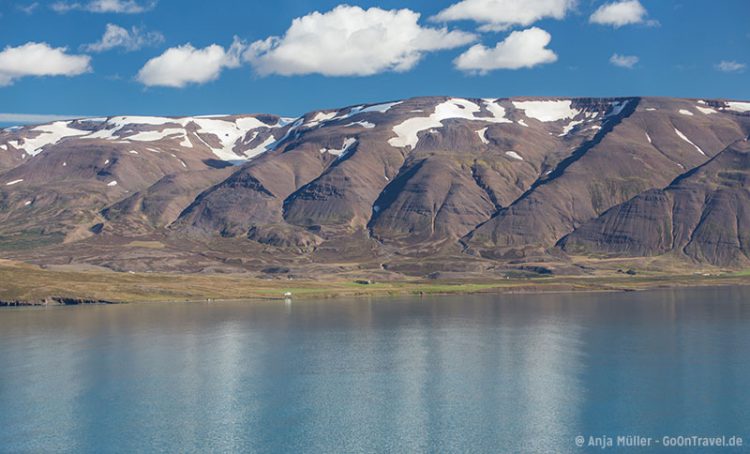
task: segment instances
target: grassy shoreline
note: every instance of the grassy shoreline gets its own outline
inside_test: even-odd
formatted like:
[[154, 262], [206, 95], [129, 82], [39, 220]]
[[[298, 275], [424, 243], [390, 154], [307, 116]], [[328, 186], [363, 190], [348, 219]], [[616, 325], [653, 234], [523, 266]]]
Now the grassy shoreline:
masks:
[[46, 301], [59, 304], [80, 304], [100, 302], [122, 303], [181, 302], [215, 300], [283, 300], [285, 292], [291, 292], [295, 299], [355, 297], [384, 297], [404, 295], [437, 295], [491, 293], [593, 292], [635, 291], [660, 288], [750, 285], [750, 271], [709, 276], [692, 274], [680, 275], [658, 274], [631, 276], [616, 274], [596, 276], [565, 276], [522, 279], [491, 279], [473, 278], [442, 280], [410, 279], [377, 282], [369, 284], [359, 283], [353, 279], [265, 280], [242, 275], [143, 273], [134, 274], [105, 271], [46, 270], [30, 264], [0, 260], [0, 302], [7, 304], [14, 302], [25, 305], [42, 304]]

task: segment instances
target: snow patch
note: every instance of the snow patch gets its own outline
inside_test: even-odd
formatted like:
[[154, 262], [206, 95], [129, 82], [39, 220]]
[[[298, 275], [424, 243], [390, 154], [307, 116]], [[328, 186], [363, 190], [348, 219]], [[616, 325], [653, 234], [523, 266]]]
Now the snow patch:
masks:
[[529, 127], [528, 124], [527, 125], [523, 119], [519, 120], [518, 119], [518, 124], [519, 124], [524, 127]]
[[297, 119], [298, 118], [284, 117], [280, 117], [276, 125], [273, 126], [273, 128], [278, 128], [286, 126], [296, 121]]
[[252, 116], [232, 121], [205, 118], [192, 120], [200, 127], [195, 133], [202, 134], [211, 134], [217, 137], [220, 143], [219, 147], [209, 147], [216, 156], [223, 160], [236, 160], [242, 158], [233, 151], [237, 143], [243, 138], [253, 129], [265, 128], [269, 127]]
[[392, 108], [403, 103], [403, 101], [397, 101], [399, 102], [394, 102], [378, 104], [366, 107], [360, 111], [360, 113], [375, 112], [382, 113], [386, 113]]
[[649, 111], [655, 111], [658, 109], [652, 108], [647, 108], [644, 110]]
[[728, 108], [730, 110], [743, 113], [746, 112], [750, 112], [750, 102], [727, 102]]
[[696, 106], [696, 109], [700, 112], [707, 115], [713, 114], [718, 112], [717, 111], [711, 108]]
[[[254, 117], [242, 117], [234, 120], [235, 125], [240, 129], [246, 131], [263, 128], [268, 128], [269, 126], [261, 121]], [[279, 122], [288, 120], [282, 118]]]
[[169, 123], [180, 124], [180, 119], [164, 117], [140, 116], [119, 116], [117, 117], [112, 117], [106, 120], [106, 123], [113, 126], [117, 129], [121, 129], [131, 125], [142, 125], [161, 126]]
[[273, 136], [269, 136], [264, 142], [257, 146], [252, 149], [245, 151], [244, 155], [248, 160], [253, 158], [264, 153], [270, 149], [276, 143]]
[[347, 118], [358, 114], [374, 112], [381, 113], [386, 113], [392, 108], [403, 103], [400, 101], [398, 102], [385, 103], [373, 105], [366, 107], [362, 106], [354, 108], [348, 114]]
[[322, 148], [320, 151], [322, 153], [326, 153], [334, 155], [340, 158], [346, 155], [351, 147], [357, 143], [357, 140], [353, 138], [347, 138], [344, 142], [341, 149]]
[[311, 120], [310, 122], [303, 124], [308, 128], [313, 128], [333, 119], [337, 116], [337, 112], [318, 112]]
[[[436, 128], [442, 128], [444, 120], [451, 119], [462, 119], [487, 122], [492, 123], [512, 123], [504, 117], [477, 117], [474, 115], [481, 110], [479, 105], [465, 99], [453, 98], [436, 106], [433, 114], [428, 117], [416, 117], [410, 118], [399, 124], [394, 126], [393, 130], [397, 137], [392, 138], [388, 141], [391, 146], [396, 147], [408, 147], [415, 148], [419, 140], [418, 134], [423, 131], [427, 130], [431, 132]], [[497, 115], [501, 112], [496, 108], [492, 107], [494, 110], [493, 115]]]
[[82, 137], [80, 138], [87, 139], [95, 139], [112, 140], [116, 140], [120, 138], [115, 135], [115, 133], [120, 131], [120, 129], [112, 128], [104, 128]]
[[352, 123], [351, 123], [345, 126], [346, 127], [359, 126], [363, 127], [367, 129], [371, 129], [375, 128], [376, 125], [370, 122], [364, 121], [360, 121]]
[[694, 115], [691, 111], [684, 109], [680, 109], [678, 112], [679, 114], [688, 116], [692, 116]]
[[24, 204], [24, 206], [28, 206], [32, 204], [32, 201], [26, 201]]
[[647, 139], [650, 144], [653, 143], [651, 138], [649, 134], [646, 132], [645, 134]]
[[49, 124], [35, 127], [30, 131], [40, 133], [34, 138], [24, 138], [24, 146], [20, 146], [16, 145], [15, 148], [22, 150], [32, 156], [39, 154], [45, 146], [55, 144], [66, 138], [71, 137], [87, 135], [91, 131], [85, 131], [69, 127], [72, 121], [59, 121]]
[[403, 103], [402, 101], [398, 101], [400, 102], [395, 102], [379, 104], [368, 106], [358, 106], [350, 109], [348, 113], [338, 116], [333, 119], [337, 120], [342, 120], [347, 119], [360, 114], [369, 113], [386, 113], [392, 108]]
[[674, 129], [677, 135], [684, 141], [695, 147], [698, 152], [705, 156], [705, 154], [703, 150], [687, 138], [682, 132], [675, 128], [676, 129]]
[[138, 152], [134, 150], [130, 150], [129, 153], [132, 154], [136, 155], [140, 154]]
[[18, 179], [16, 180], [11, 181], [7, 183], [6, 182], [6, 186], [11, 186], [15, 185], [24, 181], [23, 179]]
[[479, 135], [480, 140], [485, 144], [489, 144], [491, 142], [487, 139], [486, 135], [488, 128], [486, 127], [482, 129], [475, 132]]
[[[178, 140], [181, 147], [190, 148], [194, 147], [187, 127], [192, 124], [196, 126], [195, 134], [207, 134], [214, 135], [218, 138], [220, 146], [216, 147], [210, 146], [199, 136], [192, 136], [202, 142], [219, 158], [225, 160], [233, 160], [244, 159], [233, 151], [238, 142], [255, 129], [276, 128], [286, 126], [291, 120], [280, 118], [276, 126], [270, 126], [253, 117], [222, 119], [222, 116], [209, 115], [205, 116], [175, 118], [167, 117], [125, 116], [98, 119], [103, 127], [96, 132], [73, 130], [79, 136], [84, 139], [101, 139], [126, 143], [134, 141], [139, 142], [153, 142], [161, 140]], [[160, 131], [138, 131], [140, 126], [167, 126]], [[80, 120], [87, 122], [95, 122], [92, 120]]]
[[572, 109], [572, 101], [568, 100], [560, 100], [556, 101], [533, 101], [513, 102], [514, 107], [521, 110], [524, 110], [527, 117], [534, 118], [543, 122], [552, 122], [562, 120], [569, 118], [573, 118], [579, 114], [580, 110]]
[[167, 128], [160, 131], [147, 131], [139, 132], [134, 135], [124, 138], [129, 141], [148, 142], [158, 141], [161, 140], [178, 138], [175, 136], [180, 136], [180, 137], [184, 135], [184, 130], [175, 128]]
[[255, 131], [249, 136], [246, 135], [242, 142], [245, 144], [251, 143], [256, 139], [259, 134], [259, 132], [258, 131]]
[[607, 118], [612, 117], [620, 115], [629, 102], [627, 101], [618, 101], [620, 102], [616, 102], [611, 105], [611, 111], [604, 117]]
[[505, 117], [506, 113], [505, 108], [499, 105], [496, 100], [492, 99], [485, 99], [484, 102], [486, 109], [491, 113], [492, 113], [496, 123], [513, 123]]
[[523, 161], [524, 160], [519, 154], [514, 151], [506, 151], [505, 154], [511, 158], [517, 160]]
[[581, 120], [574, 120], [564, 127], [562, 134], [559, 135], [559, 137], [563, 137], [567, 135], [578, 125], [583, 123], [585, 121]]

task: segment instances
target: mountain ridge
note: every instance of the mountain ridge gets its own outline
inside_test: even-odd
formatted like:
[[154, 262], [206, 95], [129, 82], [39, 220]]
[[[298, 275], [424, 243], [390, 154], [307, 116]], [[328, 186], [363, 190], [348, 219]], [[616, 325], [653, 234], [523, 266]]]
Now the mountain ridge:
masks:
[[[576, 272], [572, 251], [593, 257], [603, 253], [582, 235], [612, 209], [650, 191], [661, 191], [750, 135], [750, 103], [739, 101], [640, 97], [620, 98], [479, 98], [425, 97], [310, 112], [295, 119], [266, 114], [195, 117], [103, 117], [0, 130], [0, 253], [7, 258], [46, 264], [84, 264], [118, 269], [263, 272], [268, 267], [293, 268], [304, 274], [324, 268], [395, 270], [409, 274], [473, 270], [481, 273], [523, 263], [546, 263], [557, 272]], [[685, 252], [662, 254], [690, 266], [747, 266], [747, 243], [738, 243], [742, 254], [726, 255]], [[162, 245], [155, 249], [122, 246], [146, 241]], [[610, 256], [631, 257], [626, 250], [608, 251]], [[744, 201], [745, 191], [734, 195]]]

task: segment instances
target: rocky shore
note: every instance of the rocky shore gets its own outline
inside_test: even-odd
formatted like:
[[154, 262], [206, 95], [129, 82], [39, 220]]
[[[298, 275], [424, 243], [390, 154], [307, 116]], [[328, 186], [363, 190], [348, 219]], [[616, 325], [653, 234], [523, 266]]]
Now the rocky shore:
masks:
[[66, 305], [82, 305], [105, 304], [119, 304], [115, 302], [95, 299], [64, 297], [50, 297], [46, 298], [33, 300], [0, 300], [0, 307], [11, 307], [34, 306]]

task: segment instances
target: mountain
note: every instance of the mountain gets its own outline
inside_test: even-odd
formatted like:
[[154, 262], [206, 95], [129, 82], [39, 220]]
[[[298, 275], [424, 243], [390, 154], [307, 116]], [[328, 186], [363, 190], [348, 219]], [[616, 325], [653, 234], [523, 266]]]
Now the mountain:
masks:
[[271, 114], [173, 118], [132, 116], [84, 119], [0, 130], [0, 257], [50, 265], [102, 266], [123, 271], [214, 271], [312, 275], [359, 270], [385, 274], [503, 273], [509, 270], [579, 273], [578, 256], [593, 261], [614, 257], [661, 257], [690, 266], [744, 267], [749, 263], [746, 142], [750, 132], [750, 102], [656, 98], [550, 98], [472, 99], [432, 97], [311, 112], [298, 118], [282, 118]]
[[750, 158], [750, 142], [745, 140], [734, 143], [706, 163], [678, 177], [667, 188], [649, 190], [609, 210], [599, 217], [581, 226], [561, 241], [562, 248], [569, 252], [582, 252], [608, 254], [619, 256], [647, 256], [671, 254], [688, 258], [697, 262], [745, 267], [750, 264]]

